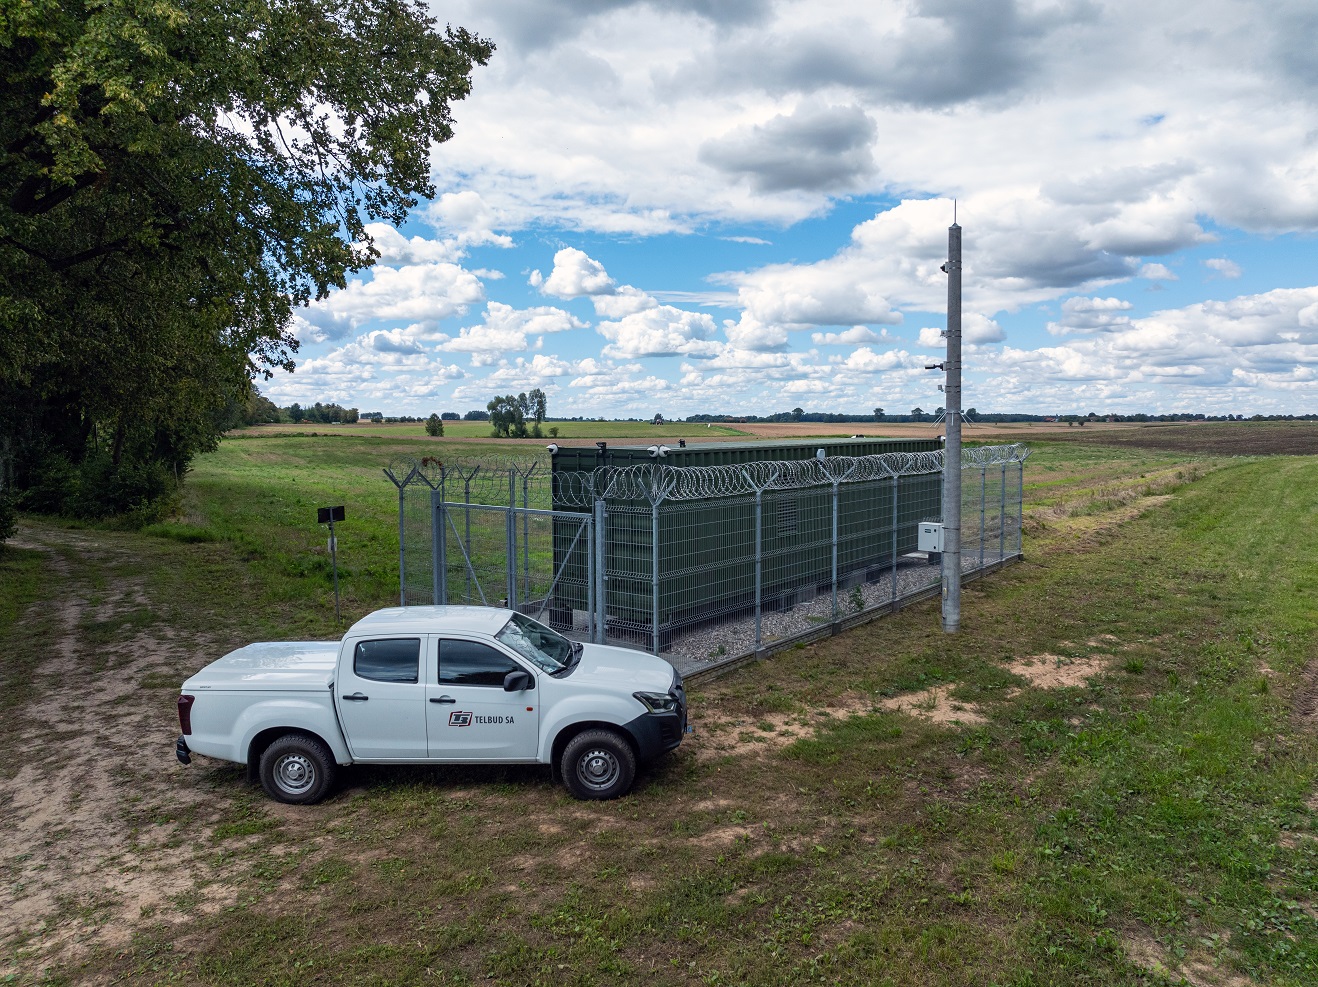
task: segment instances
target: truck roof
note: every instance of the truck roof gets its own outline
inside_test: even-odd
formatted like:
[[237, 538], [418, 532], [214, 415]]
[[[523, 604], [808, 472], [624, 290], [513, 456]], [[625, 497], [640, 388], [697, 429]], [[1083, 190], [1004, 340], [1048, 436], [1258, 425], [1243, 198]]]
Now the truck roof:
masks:
[[443, 633], [449, 631], [471, 632], [493, 636], [506, 624], [512, 612], [502, 608], [475, 606], [428, 606], [395, 607], [378, 610], [360, 619], [349, 629], [349, 633], [360, 632], [376, 634], [386, 631], [390, 633]]

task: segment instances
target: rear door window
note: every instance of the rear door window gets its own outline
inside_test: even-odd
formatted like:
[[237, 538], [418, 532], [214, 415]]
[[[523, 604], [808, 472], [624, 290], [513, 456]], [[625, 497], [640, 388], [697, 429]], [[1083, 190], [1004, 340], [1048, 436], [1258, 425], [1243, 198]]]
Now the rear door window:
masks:
[[419, 671], [420, 639], [415, 638], [360, 641], [356, 646], [354, 657], [354, 673], [360, 678], [384, 682], [407, 683], [417, 683]]

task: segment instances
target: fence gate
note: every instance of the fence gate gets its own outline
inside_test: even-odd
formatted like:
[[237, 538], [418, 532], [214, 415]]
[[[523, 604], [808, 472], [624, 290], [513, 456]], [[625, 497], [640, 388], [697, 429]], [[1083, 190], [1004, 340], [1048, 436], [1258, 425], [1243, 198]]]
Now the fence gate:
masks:
[[596, 590], [594, 525], [592, 515], [525, 507], [444, 501], [440, 490], [431, 491], [435, 603], [508, 607], [541, 620], [569, 635], [594, 640]]

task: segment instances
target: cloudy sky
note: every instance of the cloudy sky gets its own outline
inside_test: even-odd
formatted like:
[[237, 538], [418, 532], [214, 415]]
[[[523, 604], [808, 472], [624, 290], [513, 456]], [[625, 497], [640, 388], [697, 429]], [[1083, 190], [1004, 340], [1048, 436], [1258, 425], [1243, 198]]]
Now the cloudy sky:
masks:
[[966, 405], [983, 411], [1300, 413], [1318, 410], [1318, 170], [1318, 5], [1311, 0], [1174, 0], [652, 0], [470, 0], [432, 4], [437, 18], [488, 36], [499, 48], [455, 113], [457, 136], [431, 154], [438, 193], [401, 229], [373, 226], [378, 265], [298, 317], [299, 369], [261, 386], [278, 403], [323, 400], [401, 415], [482, 408], [494, 394], [544, 388], [551, 415], [766, 414], [787, 409], [906, 412], [940, 406], [939, 375], [922, 367], [941, 357], [947, 282], [940, 271], [955, 203], [965, 242]]

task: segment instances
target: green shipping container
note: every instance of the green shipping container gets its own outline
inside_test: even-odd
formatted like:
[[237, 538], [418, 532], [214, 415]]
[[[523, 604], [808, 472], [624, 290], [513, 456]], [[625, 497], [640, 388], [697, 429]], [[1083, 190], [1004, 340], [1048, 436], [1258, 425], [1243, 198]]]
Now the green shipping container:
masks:
[[[659, 505], [659, 628], [662, 645], [675, 630], [747, 611], [755, 602], [756, 507], [754, 494], [663, 502]], [[761, 576], [763, 608], [782, 609], [831, 589], [833, 510], [833, 488], [829, 486], [767, 491], [762, 495]], [[556, 491], [566, 488], [564, 473], [588, 474], [600, 467], [613, 468], [661, 463], [672, 467], [733, 466], [752, 462], [814, 459], [821, 447], [829, 458], [941, 450], [941, 440], [868, 438], [777, 443], [715, 443], [670, 447], [666, 457], [656, 461], [645, 446], [560, 447], [552, 462]], [[606, 500], [607, 610], [610, 632], [651, 639], [655, 608], [651, 506], [647, 500], [610, 499]], [[894, 561], [892, 481], [840, 484], [838, 491], [838, 577], [841, 588], [874, 578]], [[896, 555], [915, 551], [918, 522], [941, 514], [941, 473], [901, 476], [897, 490]], [[578, 552], [570, 561], [555, 557], [556, 568], [568, 563], [551, 602], [551, 620], [566, 624], [571, 610], [587, 608], [585, 564]], [[557, 492], [553, 509], [589, 513], [590, 507], [560, 502]], [[584, 481], [569, 486], [585, 490]]]

